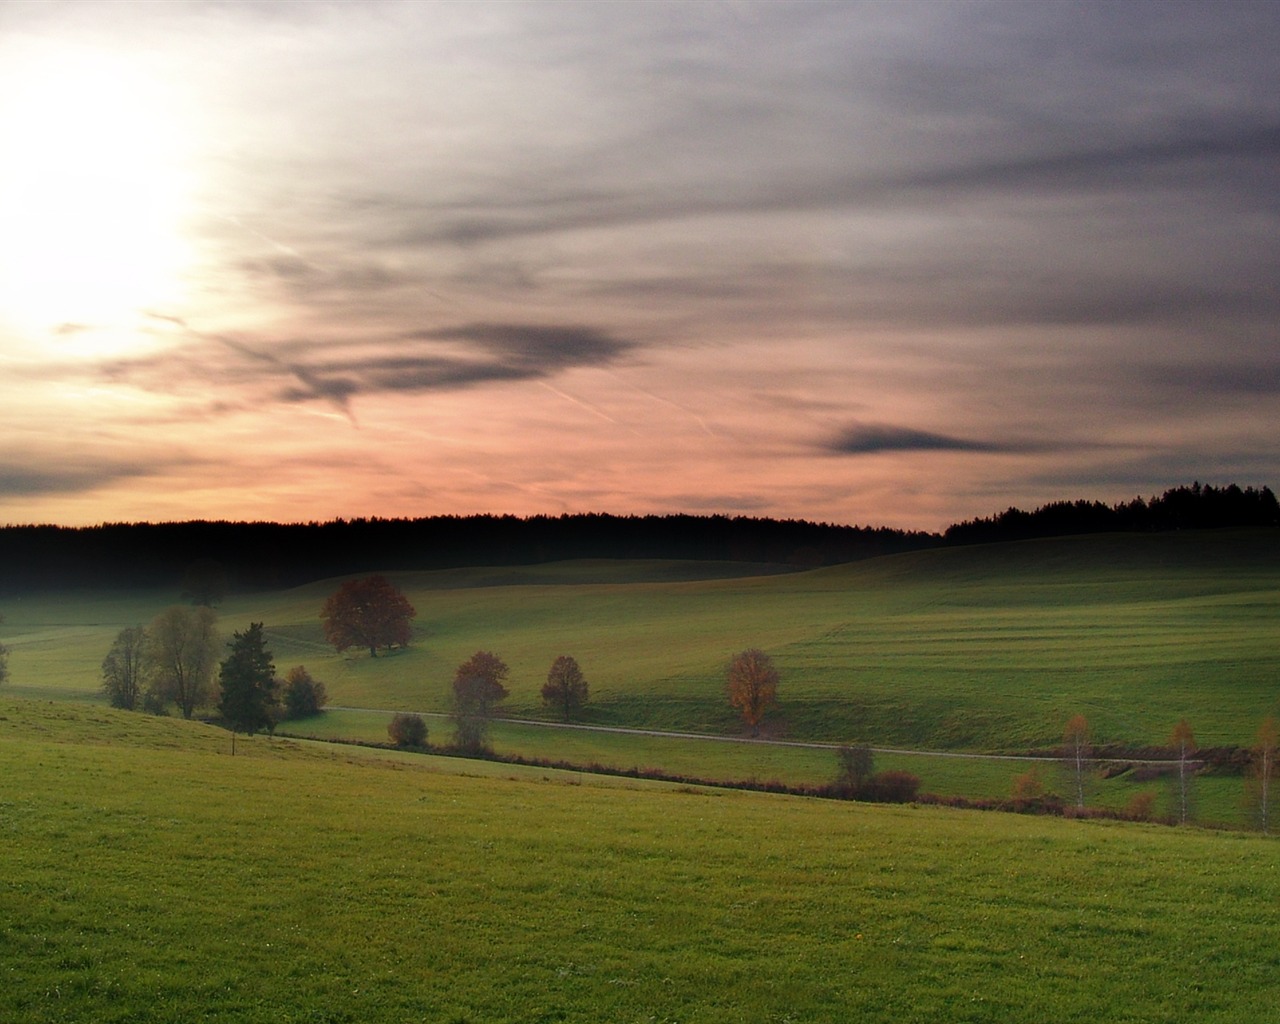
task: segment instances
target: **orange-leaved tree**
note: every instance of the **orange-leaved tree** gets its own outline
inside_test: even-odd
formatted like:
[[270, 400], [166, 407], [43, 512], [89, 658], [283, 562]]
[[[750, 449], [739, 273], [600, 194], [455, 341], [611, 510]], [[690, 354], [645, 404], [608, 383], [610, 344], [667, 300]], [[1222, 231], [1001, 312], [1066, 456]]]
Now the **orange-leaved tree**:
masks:
[[727, 672], [727, 692], [731, 706], [740, 709], [745, 723], [750, 727], [752, 736], [758, 736], [761, 722], [767, 710], [776, 703], [779, 674], [769, 655], [757, 648], [750, 648], [735, 655], [730, 661]]
[[369, 577], [349, 580], [327, 599], [321, 613], [326, 638], [340, 653], [352, 647], [367, 647], [371, 657], [376, 657], [378, 647], [407, 646], [411, 638], [410, 621], [417, 613], [403, 593], [380, 574]]

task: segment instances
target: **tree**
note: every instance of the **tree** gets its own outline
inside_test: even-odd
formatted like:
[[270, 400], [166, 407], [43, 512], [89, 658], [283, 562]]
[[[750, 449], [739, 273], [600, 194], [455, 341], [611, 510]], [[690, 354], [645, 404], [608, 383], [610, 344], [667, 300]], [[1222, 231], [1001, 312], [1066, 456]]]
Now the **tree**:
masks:
[[[9, 678], [9, 673], [7, 659], [9, 653], [9, 648], [0, 643], [0, 683], [5, 682]], [[0, 615], [0, 623], [3, 623], [4, 619], [3, 615]]]
[[752, 737], [759, 735], [761, 721], [769, 707], [775, 704], [779, 675], [769, 655], [755, 647], [743, 651], [733, 657], [728, 668], [727, 692], [731, 706], [741, 709], [744, 722], [751, 728]]
[[869, 745], [862, 744], [840, 746], [837, 750], [837, 785], [845, 789], [852, 795], [856, 795], [866, 782], [874, 773], [874, 753]]
[[1089, 725], [1084, 715], [1078, 713], [1068, 721], [1065, 727], [1063, 737], [1063, 756], [1073, 777], [1077, 807], [1081, 808], [1085, 807], [1085, 792], [1086, 778], [1092, 766], [1092, 748]]
[[1015, 809], [1022, 810], [1036, 804], [1045, 797], [1045, 787], [1037, 767], [1033, 766], [1024, 773], [1014, 777], [1011, 789], [1011, 799]]
[[428, 732], [426, 724], [421, 715], [415, 714], [396, 713], [388, 725], [388, 736], [397, 746], [406, 747], [421, 747], [426, 744]]
[[284, 717], [288, 719], [297, 719], [311, 717], [320, 713], [327, 701], [327, 695], [324, 683], [313, 678], [303, 665], [291, 667], [285, 676], [283, 692]]
[[1177, 723], [1172, 731], [1169, 743], [1178, 759], [1178, 794], [1179, 820], [1180, 824], [1186, 824], [1190, 816], [1190, 789], [1194, 767], [1190, 757], [1195, 751], [1195, 739], [1191, 728], [1184, 717]]
[[266, 648], [263, 623], [252, 623], [244, 632], [236, 632], [228, 644], [232, 653], [221, 663], [219, 711], [233, 730], [252, 734], [260, 728], [270, 728], [275, 721], [274, 710], [277, 703], [275, 669], [271, 652]]
[[102, 663], [102, 687], [112, 707], [129, 710], [137, 710], [142, 702], [146, 664], [146, 632], [140, 625], [123, 629], [118, 633]]
[[1256, 814], [1262, 833], [1269, 833], [1270, 815], [1270, 806], [1273, 796], [1271, 783], [1277, 772], [1277, 754], [1280, 743], [1280, 726], [1274, 716], [1269, 716], [1259, 728], [1252, 753], [1249, 772], [1249, 801]]
[[402, 592], [380, 574], [364, 578], [349, 580], [328, 598], [321, 613], [326, 638], [340, 653], [353, 646], [367, 647], [371, 657], [376, 657], [378, 647], [407, 646], [411, 637], [410, 621], [417, 613]]
[[185, 571], [182, 582], [182, 596], [193, 604], [214, 607], [225, 597], [229, 589], [229, 581], [226, 569], [220, 562], [210, 558], [204, 558], [192, 563]]
[[194, 607], [174, 605], [159, 613], [146, 630], [145, 656], [151, 681], [150, 706], [162, 709], [169, 702], [177, 703], [185, 719], [190, 719], [195, 708], [208, 700], [217, 650], [216, 615], [208, 606]]
[[492, 652], [478, 651], [458, 667], [453, 683], [456, 744], [460, 749], [474, 753], [482, 752], [487, 749], [488, 725], [495, 706], [509, 695], [504, 683], [508, 675], [508, 666]]
[[549, 670], [546, 683], [541, 690], [541, 695], [545, 704], [556, 706], [562, 710], [565, 723], [569, 721], [572, 713], [586, 703], [588, 696], [588, 685], [575, 658], [567, 655], [561, 655], [555, 659]]

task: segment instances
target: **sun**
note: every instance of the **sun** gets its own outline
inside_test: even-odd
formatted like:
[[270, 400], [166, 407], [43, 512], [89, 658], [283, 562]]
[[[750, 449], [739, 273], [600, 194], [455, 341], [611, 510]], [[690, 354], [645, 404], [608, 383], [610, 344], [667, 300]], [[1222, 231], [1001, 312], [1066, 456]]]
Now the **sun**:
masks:
[[187, 251], [181, 228], [191, 192], [182, 161], [184, 128], [166, 92], [125, 59], [96, 51], [54, 49], [7, 56], [0, 68], [0, 319], [29, 332], [53, 332], [103, 343], [144, 310], [178, 299]]

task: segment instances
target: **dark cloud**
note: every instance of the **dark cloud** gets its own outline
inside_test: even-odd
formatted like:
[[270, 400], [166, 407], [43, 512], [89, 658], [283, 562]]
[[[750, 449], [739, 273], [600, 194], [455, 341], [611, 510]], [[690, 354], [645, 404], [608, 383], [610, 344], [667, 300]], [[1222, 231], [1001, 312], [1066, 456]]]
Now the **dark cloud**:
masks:
[[846, 428], [823, 445], [826, 451], [846, 455], [868, 455], [889, 452], [962, 452], [1008, 454], [1049, 450], [1045, 445], [1031, 442], [997, 442], [952, 436], [910, 428], [881, 424], [856, 424]]
[[179, 317], [152, 315], [155, 319], [176, 325], [193, 338], [193, 343], [149, 357], [110, 360], [95, 369], [98, 378], [173, 393], [192, 386], [267, 384], [277, 400], [288, 402], [325, 400], [350, 413], [350, 400], [363, 395], [464, 389], [492, 382], [540, 380], [575, 367], [611, 365], [635, 348], [634, 344], [593, 328], [576, 325], [543, 325], [479, 323], [411, 332], [393, 338], [341, 343], [294, 340], [271, 344], [198, 331]]
[[8, 499], [70, 494], [87, 492], [122, 481], [156, 475], [158, 467], [147, 464], [134, 464], [115, 462], [109, 459], [88, 463], [58, 455], [51, 455], [37, 463], [24, 460], [11, 461], [0, 458], [0, 499]]
[[615, 338], [602, 331], [578, 325], [534, 325], [475, 323], [419, 333], [416, 337], [426, 340], [446, 340], [467, 342], [484, 351], [503, 364], [530, 370], [541, 376], [559, 369], [577, 366], [604, 365], [615, 361], [635, 347], [632, 343]]

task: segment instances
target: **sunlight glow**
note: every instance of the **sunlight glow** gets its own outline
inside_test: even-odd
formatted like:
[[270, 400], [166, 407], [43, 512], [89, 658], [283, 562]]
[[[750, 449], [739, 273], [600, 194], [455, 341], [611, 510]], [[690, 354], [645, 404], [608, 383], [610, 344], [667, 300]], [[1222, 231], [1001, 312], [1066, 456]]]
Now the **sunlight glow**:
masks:
[[126, 327], [143, 310], [179, 297], [187, 251], [180, 231], [191, 188], [182, 164], [184, 126], [171, 107], [166, 91], [122, 59], [94, 51], [60, 50], [24, 54], [21, 60], [6, 59], [0, 69], [0, 319], [29, 332], [60, 331], [63, 347], [84, 352], [128, 346]]

